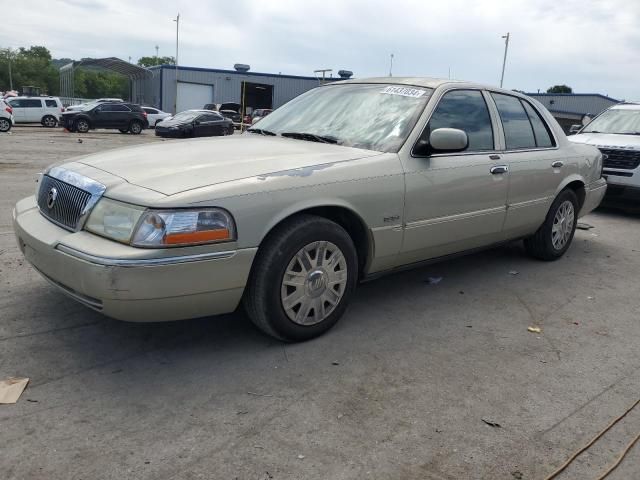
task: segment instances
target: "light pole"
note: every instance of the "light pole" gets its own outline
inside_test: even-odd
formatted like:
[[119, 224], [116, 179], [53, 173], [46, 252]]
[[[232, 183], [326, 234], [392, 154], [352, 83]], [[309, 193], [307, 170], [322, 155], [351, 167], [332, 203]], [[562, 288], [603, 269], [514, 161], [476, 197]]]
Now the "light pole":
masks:
[[509, 44], [510, 34], [509, 31], [507, 34], [501, 37], [501, 38], [505, 39], [505, 46], [503, 62], [501, 78], [500, 83], [500, 85], [501, 89], [503, 85], [504, 75], [506, 63], [508, 48]]
[[175, 78], [176, 76], [175, 91], [174, 113], [178, 113], [177, 111], [178, 89], [178, 65], [179, 43], [179, 26], [180, 14], [178, 13], [176, 18], [172, 21], [176, 21], [176, 46], [175, 69]]
[[392, 73], [393, 65], [394, 54], [392, 52], [390, 55], [390, 62], [389, 77], [392, 77]]
[[157, 44], [155, 47], [156, 53], [155, 64], [157, 67], [158, 63], [158, 59], [159, 53], [158, 55], [159, 50], [159, 46]]

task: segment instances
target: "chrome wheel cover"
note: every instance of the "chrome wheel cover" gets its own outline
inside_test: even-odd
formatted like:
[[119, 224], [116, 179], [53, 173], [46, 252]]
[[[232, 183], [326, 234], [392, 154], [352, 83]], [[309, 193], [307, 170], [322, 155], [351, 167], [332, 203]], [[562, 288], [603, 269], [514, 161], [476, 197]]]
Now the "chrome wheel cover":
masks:
[[88, 132], [89, 128], [89, 127], [88, 123], [84, 120], [79, 120], [76, 126], [76, 127], [79, 133], [84, 133]]
[[55, 119], [52, 117], [45, 117], [44, 121], [44, 125], [47, 127], [51, 127], [49, 128], [55, 127], [56, 123]]
[[3, 118], [0, 118], [0, 131], [4, 132], [9, 130], [11, 126], [9, 121]]
[[565, 247], [570, 238], [573, 231], [573, 228], [575, 216], [574, 208], [572, 202], [567, 200], [560, 205], [555, 215], [552, 228], [552, 242], [553, 246], [556, 250], [560, 250]]
[[137, 134], [141, 132], [141, 126], [137, 123], [133, 123], [130, 128], [132, 133]]
[[297, 324], [306, 326], [318, 324], [324, 320], [333, 312], [340, 302], [346, 289], [348, 275], [346, 258], [340, 249], [330, 241], [317, 241], [309, 244], [298, 251], [293, 257], [286, 268], [281, 284], [281, 303], [288, 318]]

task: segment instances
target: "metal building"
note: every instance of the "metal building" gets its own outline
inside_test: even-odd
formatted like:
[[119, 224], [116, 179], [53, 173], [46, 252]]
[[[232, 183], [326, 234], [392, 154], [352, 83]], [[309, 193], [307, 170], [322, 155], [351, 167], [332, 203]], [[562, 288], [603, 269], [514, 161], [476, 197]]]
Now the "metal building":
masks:
[[600, 94], [573, 94], [527, 93], [527, 95], [537, 100], [547, 108], [565, 131], [565, 133], [569, 133], [569, 128], [574, 124], [580, 124], [593, 118], [600, 113], [611, 106], [621, 102], [622, 101]]
[[[250, 72], [248, 65], [235, 65], [236, 70], [228, 70], [165, 65], [148, 68], [152, 75], [133, 80], [132, 91], [136, 97], [132, 101], [152, 105], [165, 111], [174, 113], [190, 109], [202, 108], [206, 104], [236, 103], [245, 106], [246, 112], [258, 108], [276, 108], [303, 93], [320, 85], [320, 80], [315, 77]], [[343, 78], [348, 78], [351, 72], [341, 71]]]

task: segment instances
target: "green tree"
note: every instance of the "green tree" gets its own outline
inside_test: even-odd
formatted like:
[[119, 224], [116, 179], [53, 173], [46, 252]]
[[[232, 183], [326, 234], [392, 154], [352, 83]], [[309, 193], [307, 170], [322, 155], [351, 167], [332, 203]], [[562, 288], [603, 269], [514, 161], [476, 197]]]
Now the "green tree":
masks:
[[564, 84], [562, 85], [556, 85], [552, 87], [548, 88], [547, 93], [563, 93], [568, 94], [573, 93], [573, 92], [572, 88]]
[[171, 56], [156, 57], [154, 56], [145, 56], [138, 59], [137, 65], [145, 67], [149, 67], [157, 65], [175, 65], [175, 58]]
[[[34, 86], [40, 88], [42, 92], [54, 95], [58, 94], [59, 88], [58, 71], [51, 63], [51, 55], [48, 49], [42, 46], [33, 46], [29, 48], [20, 47], [18, 50], [12, 50], [5, 48], [0, 50], [0, 90], [3, 91], [10, 89], [12, 83], [13, 89], [19, 89], [24, 86]], [[11, 82], [9, 76], [9, 62], [11, 70]]]

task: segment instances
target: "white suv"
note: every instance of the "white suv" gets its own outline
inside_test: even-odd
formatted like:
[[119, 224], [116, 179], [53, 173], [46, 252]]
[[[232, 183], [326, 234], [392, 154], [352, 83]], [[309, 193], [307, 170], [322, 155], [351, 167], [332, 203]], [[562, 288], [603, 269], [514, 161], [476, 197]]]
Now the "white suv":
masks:
[[620, 104], [611, 107], [603, 112], [584, 127], [575, 135], [568, 137], [571, 142], [593, 145], [600, 149], [604, 156], [603, 169], [603, 177], [607, 178], [608, 187], [607, 196], [617, 196], [640, 201], [640, 104]]
[[14, 119], [12, 113], [12, 107], [8, 105], [5, 101], [0, 98], [0, 132], [4, 133], [10, 130], [14, 123]]
[[64, 108], [59, 98], [55, 97], [33, 97], [23, 96], [21, 97], [13, 97], [6, 100], [9, 105], [13, 108], [13, 112], [15, 123], [40, 123], [46, 127], [55, 127], [58, 123], [60, 114], [64, 112]]

